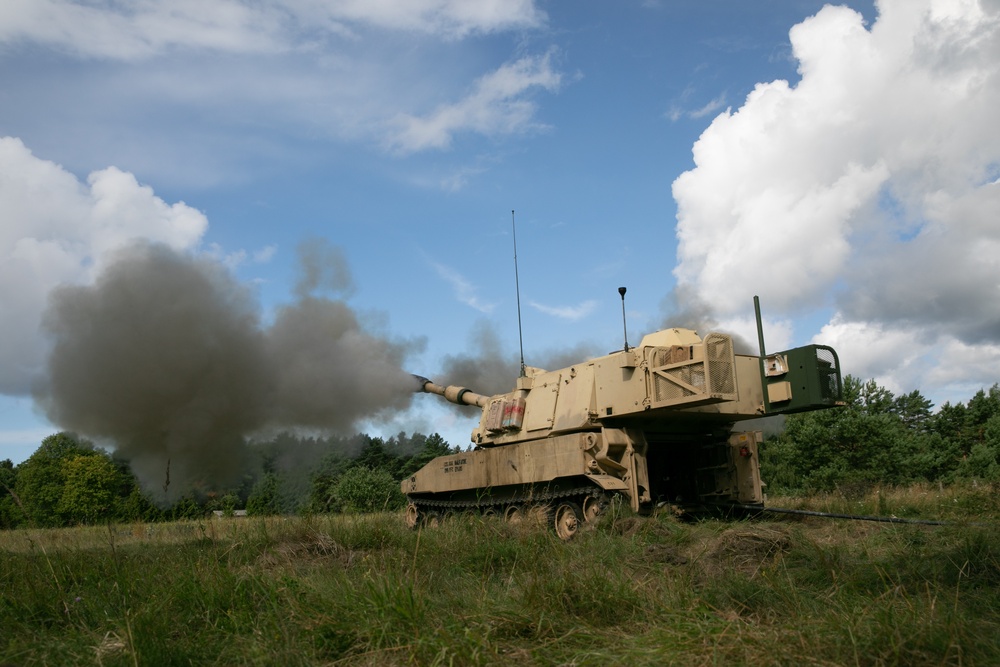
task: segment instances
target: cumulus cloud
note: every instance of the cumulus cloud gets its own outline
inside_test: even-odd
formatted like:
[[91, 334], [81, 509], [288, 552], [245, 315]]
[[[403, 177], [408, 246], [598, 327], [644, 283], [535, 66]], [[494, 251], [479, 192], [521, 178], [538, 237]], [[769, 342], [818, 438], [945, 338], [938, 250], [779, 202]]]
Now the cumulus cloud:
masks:
[[[758, 84], [739, 109], [718, 115], [693, 147], [695, 166], [672, 184], [678, 207], [678, 293], [709, 307], [719, 319], [743, 312], [756, 292], [770, 311], [795, 316], [822, 307], [836, 314], [817, 338], [841, 347], [844, 370], [862, 376], [876, 376], [899, 389], [940, 387], [975, 378], [991, 385], [1000, 375], [996, 346], [1000, 339], [1000, 231], [995, 212], [1000, 209], [1000, 128], [993, 119], [1000, 102], [1000, 6], [976, 0], [880, 0], [877, 20], [868, 28], [860, 14], [848, 8], [828, 6], [789, 32], [801, 79], [795, 86], [782, 80]], [[978, 355], [979, 366], [962, 361]]]
[[218, 0], [208, 3], [192, 0], [117, 2], [107, 0], [86, 3], [78, 0], [8, 0], [0, 6], [0, 43], [36, 42], [83, 57], [130, 60], [158, 55], [173, 49], [196, 49], [232, 53], [262, 53], [307, 48], [319, 37], [308, 38], [315, 33], [352, 38], [354, 26], [369, 26], [381, 29], [413, 31], [455, 39], [474, 33], [536, 27], [544, 23], [545, 15], [529, 0], [506, 2], [499, 0], [392, 0], [381, 2], [350, 0], [330, 3], [311, 0], [276, 1]]
[[178, 250], [197, 246], [207, 226], [207, 218], [200, 212], [180, 202], [170, 205], [155, 195], [149, 187], [139, 184], [134, 176], [112, 167], [91, 173], [84, 183], [55, 163], [36, 158], [18, 138], [0, 137], [0, 254], [0, 388], [0, 393], [17, 395], [27, 393], [42, 367], [46, 350], [38, 329], [48, 293], [57, 284], [87, 282], [99, 270], [107, 253], [137, 238], [150, 239]]

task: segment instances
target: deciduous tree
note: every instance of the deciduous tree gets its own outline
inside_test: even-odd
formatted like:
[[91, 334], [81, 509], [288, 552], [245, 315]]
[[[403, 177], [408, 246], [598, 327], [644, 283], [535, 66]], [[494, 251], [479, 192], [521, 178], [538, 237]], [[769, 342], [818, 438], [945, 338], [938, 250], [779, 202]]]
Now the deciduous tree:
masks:
[[80, 440], [71, 434], [63, 432], [45, 438], [39, 448], [24, 462], [18, 466], [15, 490], [23, 506], [26, 520], [40, 526], [58, 526], [66, 524], [69, 519], [62, 511], [65, 506], [61, 505], [66, 482], [65, 462], [79, 456], [98, 456], [103, 454], [95, 451], [90, 443]]

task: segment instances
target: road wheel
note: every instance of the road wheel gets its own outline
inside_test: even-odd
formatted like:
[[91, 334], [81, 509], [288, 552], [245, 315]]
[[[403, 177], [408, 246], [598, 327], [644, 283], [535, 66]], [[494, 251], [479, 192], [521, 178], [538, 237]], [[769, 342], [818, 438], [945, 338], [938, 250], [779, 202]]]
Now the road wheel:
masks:
[[421, 514], [416, 504], [410, 503], [407, 507], [405, 512], [404, 521], [407, 528], [414, 530], [418, 528], [421, 518]]
[[582, 505], [582, 519], [586, 522], [594, 522], [601, 513], [601, 501], [599, 497], [592, 495], [587, 495], [584, 499]]
[[581, 523], [581, 512], [579, 507], [574, 502], [564, 501], [557, 505], [552, 515], [552, 524], [558, 537], [563, 540], [568, 540], [575, 536], [579, 530]]
[[520, 524], [523, 519], [523, 513], [520, 506], [516, 505], [509, 505], [504, 512], [504, 521], [510, 524]]
[[533, 504], [525, 511], [525, 515], [532, 526], [544, 527], [549, 521], [552, 511], [552, 506], [548, 504]]

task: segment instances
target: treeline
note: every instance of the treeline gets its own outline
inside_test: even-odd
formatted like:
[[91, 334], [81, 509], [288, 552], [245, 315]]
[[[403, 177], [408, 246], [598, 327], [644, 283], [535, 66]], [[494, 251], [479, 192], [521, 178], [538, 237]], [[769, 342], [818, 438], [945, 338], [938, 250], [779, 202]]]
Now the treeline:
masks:
[[[248, 471], [234, 488], [189, 493], [165, 507], [154, 504], [140, 487], [127, 462], [65, 432], [48, 437], [31, 457], [15, 467], [10, 460], [0, 461], [0, 529], [27, 526], [49, 527], [117, 521], [157, 521], [202, 517], [215, 509], [226, 513], [245, 508], [249, 515], [371, 511], [401, 508], [405, 501], [398, 484], [435, 457], [460, 451], [437, 435], [399, 434], [386, 440], [362, 434], [347, 438], [303, 438], [286, 433], [268, 441], [248, 444]], [[945, 404], [932, 413], [932, 403], [917, 391], [897, 396], [874, 381], [845, 377], [845, 407], [788, 416], [782, 433], [767, 439], [761, 448], [761, 472], [770, 492], [811, 493], [838, 490], [864, 492], [874, 485], [900, 486], [922, 481], [949, 484], [965, 480], [1000, 483], [1000, 385], [979, 392], [966, 403]]]
[[361, 434], [352, 437], [304, 438], [285, 433], [265, 442], [248, 443], [246, 471], [240, 483], [229, 489], [192, 491], [165, 506], [154, 503], [141, 487], [127, 462], [67, 432], [47, 437], [31, 457], [16, 466], [9, 460], [0, 461], [0, 528], [51, 527], [112, 522], [141, 521], [151, 522], [203, 517], [214, 510], [229, 513], [244, 508], [248, 515], [288, 514], [318, 512], [360, 512], [400, 508], [406, 500], [399, 489], [400, 482], [435, 457], [459, 451], [436, 434], [429, 435], [401, 433], [386, 440]]
[[932, 413], [932, 403], [917, 391], [897, 396], [873, 380], [863, 381], [847, 375], [844, 385], [846, 407], [788, 416], [781, 434], [766, 441], [762, 449], [761, 471], [770, 491], [793, 493], [827, 492], [835, 490], [863, 492], [874, 485], [900, 486], [922, 481], [949, 484], [962, 481], [1000, 482], [1000, 387], [995, 385], [987, 391], [981, 390], [966, 403], [946, 403]]

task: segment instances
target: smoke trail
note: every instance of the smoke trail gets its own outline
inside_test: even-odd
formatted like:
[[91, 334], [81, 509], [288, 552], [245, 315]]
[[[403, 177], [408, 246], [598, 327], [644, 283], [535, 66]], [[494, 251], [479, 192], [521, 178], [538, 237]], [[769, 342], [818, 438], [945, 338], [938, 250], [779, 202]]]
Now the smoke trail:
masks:
[[295, 290], [298, 298], [306, 298], [318, 291], [329, 291], [347, 296], [353, 289], [353, 282], [346, 259], [341, 249], [322, 239], [313, 239], [307, 243], [303, 243], [298, 247], [299, 269], [300, 275]]
[[[473, 353], [450, 355], [444, 358], [442, 377], [437, 381], [442, 384], [464, 386], [478, 393], [491, 395], [509, 392], [514, 389], [519, 370], [517, 352], [505, 350], [489, 321], [482, 320], [475, 324], [472, 334]], [[526, 364], [547, 370], [556, 370], [585, 361], [601, 354], [595, 344], [581, 343], [565, 349], [547, 350], [526, 357]]]
[[[35, 391], [36, 399], [53, 423], [97, 439], [109, 440], [132, 467], [148, 491], [164, 490], [168, 466], [172, 498], [198, 484], [224, 486], [244, 472], [244, 437], [264, 428], [347, 429], [356, 421], [388, 409], [403, 409], [411, 399], [412, 381], [400, 366], [410, 348], [404, 343], [387, 341], [365, 332], [346, 303], [306, 294], [321, 279], [300, 283], [300, 300], [279, 309], [273, 326], [262, 327], [257, 303], [250, 292], [214, 261], [183, 255], [165, 246], [142, 243], [119, 251], [92, 286], [62, 287], [53, 292], [43, 325], [53, 340], [46, 383]], [[342, 261], [330, 269], [342, 286], [349, 285], [349, 273]], [[307, 275], [317, 276], [315, 263], [303, 269]]]
[[758, 354], [758, 348], [743, 335], [732, 328], [721, 323], [713, 306], [700, 298], [684, 287], [676, 287], [665, 296], [661, 304], [664, 315], [660, 327], [665, 328], [685, 328], [693, 330], [703, 337], [711, 332], [724, 333], [732, 337], [735, 353], [753, 355]]
[[478, 320], [474, 326], [471, 336], [472, 353], [449, 355], [444, 358], [442, 375], [439, 382], [445, 385], [453, 385], [464, 386], [478, 393], [489, 395], [503, 393], [512, 390], [518, 374], [518, 360], [516, 354], [505, 351], [500, 339], [489, 322], [484, 320]]

